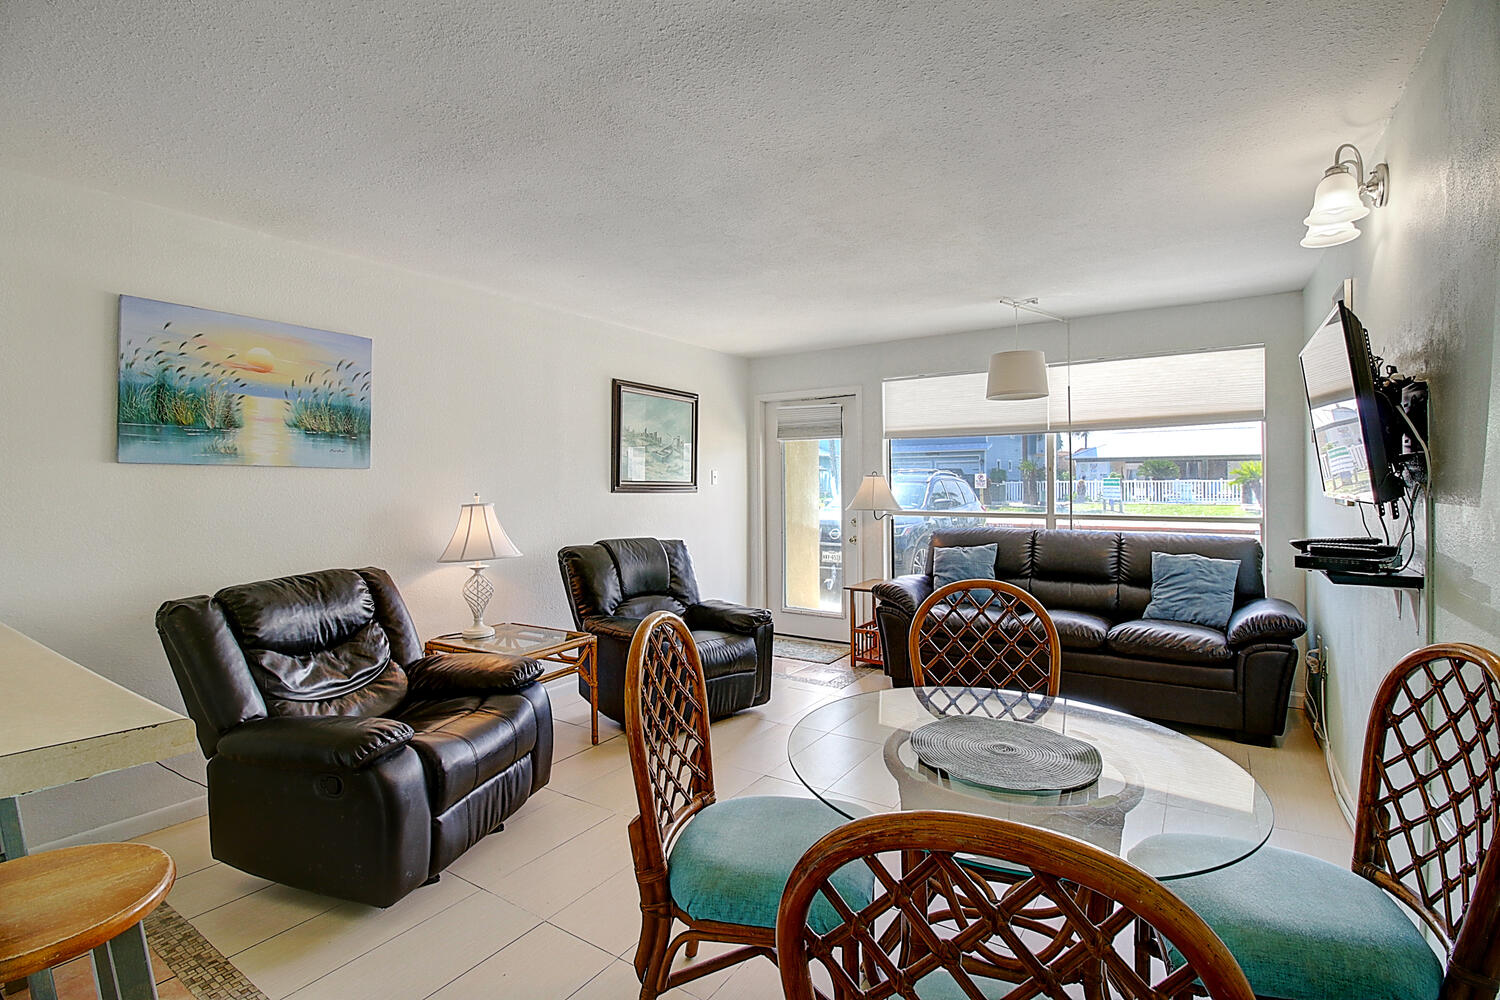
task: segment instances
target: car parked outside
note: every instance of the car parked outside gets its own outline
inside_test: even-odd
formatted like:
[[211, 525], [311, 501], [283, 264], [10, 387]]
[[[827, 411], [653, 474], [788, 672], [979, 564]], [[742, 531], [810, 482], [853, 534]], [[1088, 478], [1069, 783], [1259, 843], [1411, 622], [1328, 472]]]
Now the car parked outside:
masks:
[[[983, 506], [969, 482], [962, 476], [949, 470], [895, 470], [891, 477], [892, 492], [903, 510], [935, 511], [984, 511]], [[896, 575], [926, 572], [930, 540], [934, 531], [977, 523], [970, 517], [944, 516], [940, 513], [924, 517], [896, 517], [893, 530], [893, 571]]]

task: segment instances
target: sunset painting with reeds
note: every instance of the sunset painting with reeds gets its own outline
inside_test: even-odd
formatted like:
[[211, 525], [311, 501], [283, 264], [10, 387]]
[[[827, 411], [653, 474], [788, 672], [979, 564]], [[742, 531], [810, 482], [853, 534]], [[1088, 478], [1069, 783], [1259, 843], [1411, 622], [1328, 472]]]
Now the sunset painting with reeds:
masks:
[[364, 468], [370, 467], [371, 339], [123, 295], [119, 304], [118, 461], [129, 463], [197, 464]]

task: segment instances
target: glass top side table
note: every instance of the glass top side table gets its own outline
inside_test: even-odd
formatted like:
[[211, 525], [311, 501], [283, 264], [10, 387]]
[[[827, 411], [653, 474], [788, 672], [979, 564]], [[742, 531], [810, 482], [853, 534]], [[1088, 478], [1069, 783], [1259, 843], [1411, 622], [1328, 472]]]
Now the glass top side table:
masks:
[[485, 653], [526, 657], [561, 664], [560, 668], [545, 673], [538, 679], [541, 683], [572, 674], [578, 674], [586, 681], [590, 694], [591, 744], [598, 745], [598, 714], [596, 662], [597, 641], [592, 634], [521, 623], [494, 623], [495, 636], [483, 639], [466, 639], [459, 633], [444, 634], [426, 641], [424, 651], [428, 655], [439, 652]]

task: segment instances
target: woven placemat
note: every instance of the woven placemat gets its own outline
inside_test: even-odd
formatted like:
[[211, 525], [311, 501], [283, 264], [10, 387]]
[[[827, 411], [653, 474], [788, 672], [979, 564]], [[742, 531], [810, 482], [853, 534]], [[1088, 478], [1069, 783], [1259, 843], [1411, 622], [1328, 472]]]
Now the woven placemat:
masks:
[[1092, 745], [1041, 726], [985, 717], [953, 716], [934, 721], [913, 731], [910, 740], [919, 761], [954, 778], [996, 790], [1029, 792], [1064, 792], [1083, 788], [1097, 781], [1102, 771], [1102, 757]]

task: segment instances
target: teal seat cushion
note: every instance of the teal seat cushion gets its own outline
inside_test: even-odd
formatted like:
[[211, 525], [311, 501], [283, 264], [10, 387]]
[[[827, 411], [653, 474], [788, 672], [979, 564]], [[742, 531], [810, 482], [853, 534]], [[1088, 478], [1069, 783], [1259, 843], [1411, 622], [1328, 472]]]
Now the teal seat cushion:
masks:
[[[1347, 870], [1301, 853], [1264, 846], [1244, 860], [1211, 873], [1170, 880], [1165, 884], [1213, 928], [1239, 963], [1257, 996], [1296, 1000], [1431, 1000], [1439, 995], [1444, 973], [1443, 965], [1405, 910], [1380, 888]], [[1143, 841], [1130, 855], [1173, 850], [1175, 840], [1190, 852], [1197, 837], [1163, 835]]]
[[[915, 985], [916, 996], [922, 1000], [969, 1000], [969, 996], [948, 971], [944, 969], [938, 969], [921, 978]], [[1003, 997], [1015, 988], [1014, 984], [1008, 983], [1001, 980], [972, 976], [972, 980], [983, 996], [991, 1000]]]
[[[694, 919], [719, 921], [753, 927], [774, 928], [782, 892], [797, 861], [819, 839], [848, 820], [821, 800], [778, 796], [751, 796], [716, 802], [694, 816], [673, 845], [668, 861], [669, 888], [675, 904]], [[835, 873], [831, 883], [856, 910], [868, 904], [873, 897], [874, 875], [865, 864], [852, 864]], [[809, 925], [819, 933], [827, 933], [841, 922], [831, 904], [820, 894], [809, 911]]]

